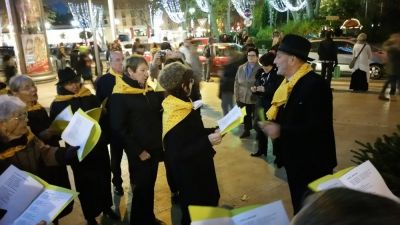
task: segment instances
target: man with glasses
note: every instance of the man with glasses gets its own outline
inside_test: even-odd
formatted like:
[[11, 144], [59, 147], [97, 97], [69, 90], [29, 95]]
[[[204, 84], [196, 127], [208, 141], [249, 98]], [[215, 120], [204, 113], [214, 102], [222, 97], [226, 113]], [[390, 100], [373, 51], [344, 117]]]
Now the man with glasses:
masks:
[[245, 138], [250, 136], [250, 131], [252, 128], [252, 121], [256, 99], [256, 97], [252, 93], [251, 88], [254, 84], [255, 80], [255, 76], [257, 72], [261, 67], [258, 62], [258, 48], [249, 48], [247, 51], [247, 62], [240, 66], [236, 74], [234, 86], [234, 95], [238, 106], [242, 108], [242, 107], [246, 107], [246, 115], [244, 118], [244, 131], [240, 137], [241, 138]]

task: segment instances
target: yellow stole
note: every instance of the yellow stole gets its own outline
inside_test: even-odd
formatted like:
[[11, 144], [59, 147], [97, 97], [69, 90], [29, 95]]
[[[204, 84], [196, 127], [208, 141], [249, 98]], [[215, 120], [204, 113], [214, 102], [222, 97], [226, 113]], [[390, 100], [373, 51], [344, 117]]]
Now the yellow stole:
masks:
[[168, 132], [185, 118], [187, 117], [192, 110], [193, 106], [191, 102], [186, 102], [171, 95], [167, 96], [162, 103], [162, 105], [164, 110], [162, 120], [163, 129], [162, 138], [163, 139]]
[[113, 89], [113, 94], [141, 94], [146, 95], [147, 92], [152, 91], [152, 88], [150, 87], [146, 84], [145, 88], [138, 88], [132, 87], [126, 83], [121, 79], [116, 79], [116, 81], [115, 85]]
[[58, 95], [56, 96], [54, 101], [56, 102], [67, 101], [72, 99], [75, 98], [83, 97], [92, 95], [92, 94], [89, 89], [88, 89], [82, 85], [79, 92], [77, 94], [71, 95]]
[[9, 89], [8, 88], [7, 86], [6, 88], [0, 89], [0, 95], [3, 95], [8, 94]]
[[[18, 152], [25, 149], [28, 146], [24, 145], [17, 145], [19, 146], [12, 147], [0, 153], [0, 159], [3, 160], [12, 157]], [[27, 144], [31, 142], [35, 137], [35, 136], [28, 127], [27, 140]]]
[[111, 68], [110, 67], [109, 73], [117, 78], [121, 78], [122, 76], [123, 75], [116, 72]]
[[291, 78], [288, 82], [285, 78], [282, 82], [276, 91], [273, 97], [270, 109], [266, 113], [268, 120], [275, 120], [279, 110], [279, 107], [286, 104], [292, 90], [295, 85], [301, 78], [312, 70], [311, 66], [307, 63], [304, 63]]
[[28, 106], [27, 109], [28, 112], [33, 111], [39, 110], [43, 108], [43, 106], [36, 102], [37, 103], [31, 106]]

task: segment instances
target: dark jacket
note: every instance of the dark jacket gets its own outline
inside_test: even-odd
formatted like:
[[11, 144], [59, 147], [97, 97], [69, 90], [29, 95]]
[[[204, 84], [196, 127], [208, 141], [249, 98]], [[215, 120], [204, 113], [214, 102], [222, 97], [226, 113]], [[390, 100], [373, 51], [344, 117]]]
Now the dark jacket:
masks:
[[169, 170], [173, 180], [176, 184], [180, 194], [181, 200], [181, 204], [186, 207], [189, 205], [200, 205], [217, 206], [220, 197], [213, 159], [215, 152], [207, 136], [216, 129], [205, 129], [200, 114], [196, 111], [192, 110], [189, 115], [166, 134], [163, 141], [165, 152], [165, 161], [166, 169]]
[[171, 50], [172, 50], [171, 44], [169, 42], [165, 41], [160, 44], [160, 49], [163, 50], [168, 50], [166, 49]]
[[224, 66], [223, 74], [220, 81], [220, 93], [230, 92], [232, 93], [234, 92], [234, 88], [235, 78], [237, 71], [240, 65], [241, 65], [244, 63], [241, 57], [234, 60], [233, 60]]
[[[160, 157], [162, 152], [161, 133], [162, 135], [162, 108], [161, 104], [164, 98], [164, 92], [158, 92], [150, 91], [145, 94], [121, 94], [113, 93], [109, 99], [111, 111], [110, 110], [111, 129], [116, 132], [120, 139], [124, 144], [124, 148], [128, 154], [137, 156], [136, 160], [139, 156], [145, 149], [152, 157]], [[131, 87], [140, 88], [140, 86], [138, 82], [126, 76], [123, 76], [122, 80]]]
[[106, 73], [98, 78], [96, 81], [96, 97], [100, 100], [98, 101], [103, 102], [105, 98], [109, 98], [111, 96], [113, 89], [115, 85], [115, 76], [110, 73]]
[[280, 107], [277, 117], [277, 121], [281, 127], [279, 142], [281, 146], [280, 151], [284, 167], [292, 169], [321, 170], [326, 171], [333, 168], [337, 165], [333, 125], [332, 92], [322, 77], [313, 72], [310, 72], [297, 82], [293, 88], [285, 107]]
[[277, 74], [277, 68], [273, 67], [271, 71], [267, 73], [261, 68], [259, 70], [256, 75], [256, 80], [254, 85], [257, 86], [263, 86], [265, 91], [263, 92], [258, 92], [252, 93], [258, 96], [257, 104], [258, 107], [262, 107], [265, 109], [269, 109], [271, 105], [272, 99], [276, 90], [280, 85], [282, 81], [285, 78], [282, 76]]
[[319, 60], [332, 61], [337, 63], [338, 62], [337, 55], [337, 47], [333, 40], [331, 39], [326, 39], [322, 41], [321, 40], [318, 50]]
[[[79, 198], [81, 203], [83, 214], [86, 219], [97, 217], [103, 210], [108, 209], [112, 206], [111, 187], [111, 176], [109, 155], [105, 139], [103, 132], [98, 142], [92, 151], [87, 155], [85, 159], [78, 163], [72, 164], [71, 166], [74, 172], [75, 185], [78, 192], [80, 192]], [[56, 102], [52, 102], [50, 109], [50, 118], [52, 120], [63, 110], [70, 104], [73, 112], [77, 111], [80, 107], [84, 112], [97, 107], [100, 107], [100, 102], [93, 94], [88, 96], [73, 98], [69, 100]], [[72, 94], [63, 88], [59, 88], [59, 94], [64, 95], [68, 95]]]

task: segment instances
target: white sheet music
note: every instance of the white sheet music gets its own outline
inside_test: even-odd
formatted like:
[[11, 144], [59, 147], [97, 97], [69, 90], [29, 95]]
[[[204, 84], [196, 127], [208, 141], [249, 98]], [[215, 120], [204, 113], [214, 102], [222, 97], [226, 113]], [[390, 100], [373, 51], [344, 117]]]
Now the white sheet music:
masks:
[[227, 115], [226, 115], [221, 119], [217, 121], [219, 128], [222, 131], [231, 124], [241, 117], [242, 115], [241, 109], [236, 105], [236, 106], [232, 108]]
[[84, 148], [88, 139], [93, 126], [94, 126], [93, 122], [86, 118], [82, 115], [78, 113], [75, 113], [67, 127], [62, 134], [62, 139], [67, 143], [72, 146], [80, 146], [80, 147], [78, 151], [78, 156], [81, 157], [83, 153]]

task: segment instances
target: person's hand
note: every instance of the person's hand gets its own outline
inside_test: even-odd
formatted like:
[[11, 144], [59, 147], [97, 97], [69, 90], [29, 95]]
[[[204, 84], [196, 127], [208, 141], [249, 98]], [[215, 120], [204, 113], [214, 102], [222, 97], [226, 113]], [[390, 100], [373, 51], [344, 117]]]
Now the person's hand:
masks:
[[250, 86], [250, 90], [253, 92], [256, 92], [257, 91], [257, 87], [256, 86], [252, 86], [251, 88]]
[[151, 158], [151, 156], [145, 149], [139, 156], [139, 157], [141, 161], [145, 161]]
[[210, 142], [212, 145], [216, 145], [220, 144], [222, 140], [222, 135], [221, 137], [220, 130], [218, 129], [213, 133], [208, 135], [208, 138]]
[[75, 157], [77, 156], [77, 151], [79, 150], [80, 146], [68, 146], [70, 147], [66, 147], [66, 149], [65, 156], [67, 161], [69, 161]]
[[257, 86], [256, 91], [259, 92], [265, 92], [265, 90], [264, 86]]
[[279, 124], [274, 122], [267, 121], [265, 122], [259, 122], [260, 129], [265, 133], [263, 134], [265, 134], [273, 139], [275, 139], [279, 137], [280, 135], [280, 126]]

